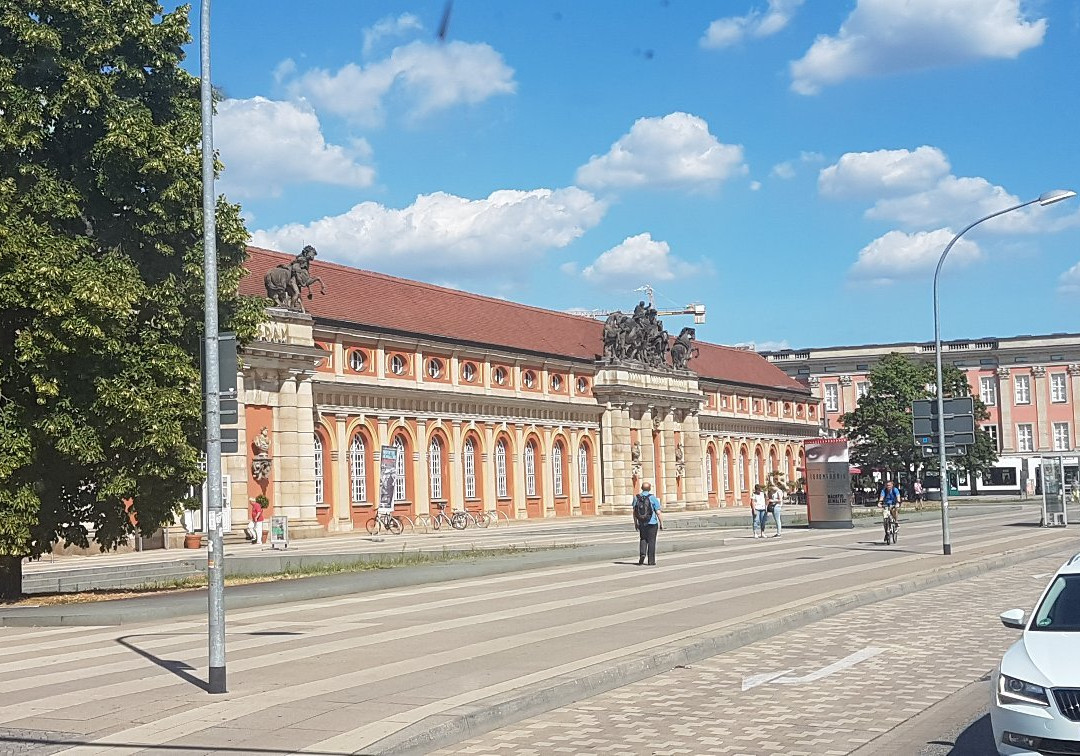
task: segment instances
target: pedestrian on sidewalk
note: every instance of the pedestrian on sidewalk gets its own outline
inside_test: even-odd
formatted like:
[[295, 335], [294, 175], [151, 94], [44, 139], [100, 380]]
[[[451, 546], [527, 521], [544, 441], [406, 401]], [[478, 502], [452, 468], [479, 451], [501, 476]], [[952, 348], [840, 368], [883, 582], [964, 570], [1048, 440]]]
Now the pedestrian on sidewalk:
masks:
[[767, 515], [767, 503], [766, 496], [760, 484], [756, 484], [751, 497], [751, 501], [753, 520], [753, 528], [754, 538], [764, 538], [764, 531]]
[[922, 484], [920, 480], [916, 480], [913, 485], [914, 494], [916, 503], [922, 503], [924, 498], [924, 489]]
[[648, 559], [648, 564], [653, 566], [657, 563], [655, 558], [657, 531], [662, 528], [661, 503], [651, 491], [651, 483], [643, 480], [640, 492], [635, 496], [632, 504], [635, 527], [639, 534], [639, 558], [638, 565], [643, 565]]
[[249, 512], [249, 523], [246, 529], [248, 535], [254, 544], [261, 545], [263, 541], [263, 524], [265, 517], [263, 505], [264, 502], [268, 503], [265, 496], [261, 495], [257, 497], [249, 499], [250, 503]]
[[775, 533], [774, 537], [780, 537], [782, 532], [782, 507], [784, 499], [784, 495], [782, 491], [779, 487], [773, 487], [769, 498], [768, 511], [772, 514], [775, 526]]

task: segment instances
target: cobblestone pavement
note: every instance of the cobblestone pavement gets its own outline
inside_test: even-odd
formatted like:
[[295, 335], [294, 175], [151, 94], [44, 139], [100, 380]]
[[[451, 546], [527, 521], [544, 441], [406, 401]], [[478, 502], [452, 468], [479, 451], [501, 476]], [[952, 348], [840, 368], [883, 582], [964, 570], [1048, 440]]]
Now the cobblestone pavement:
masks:
[[[1017, 634], [1002, 627], [996, 615], [1012, 607], [1030, 608], [1049, 577], [1068, 554], [1064, 553], [854, 610], [710, 659], [693, 666], [674, 670], [462, 743], [438, 753], [515, 756], [550, 754], [652, 754], [659, 756], [682, 754], [847, 754], [988, 673]], [[993, 744], [987, 740], [983, 753], [994, 753]]]

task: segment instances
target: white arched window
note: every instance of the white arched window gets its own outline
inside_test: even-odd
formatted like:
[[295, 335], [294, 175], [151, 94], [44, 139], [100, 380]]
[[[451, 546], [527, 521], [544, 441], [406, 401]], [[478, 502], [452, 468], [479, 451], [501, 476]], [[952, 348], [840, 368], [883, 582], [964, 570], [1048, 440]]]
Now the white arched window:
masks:
[[496, 446], [495, 460], [496, 466], [496, 481], [497, 495], [500, 499], [508, 497], [507, 471], [507, 454], [505, 441], [499, 440]]
[[526, 493], [527, 496], [536, 496], [535, 454], [535, 449], [532, 443], [526, 445], [524, 454]]
[[465, 441], [463, 457], [464, 473], [465, 496], [468, 500], [476, 498], [475, 452], [475, 448], [471, 438]]
[[747, 491], [746, 482], [746, 476], [747, 458], [744, 450], [739, 452], [738, 476], [739, 490], [743, 492]]
[[760, 453], [755, 453], [755, 462], [753, 468], [753, 480], [755, 484], [761, 484], [761, 469], [764, 463]]
[[406, 462], [405, 458], [406, 454], [404, 439], [399, 435], [394, 441], [393, 445], [397, 448], [397, 460], [395, 474], [395, 482], [394, 501], [404, 501], [406, 498]]
[[714, 494], [715, 490], [713, 473], [714, 459], [714, 452], [710, 449], [706, 455], [705, 466], [705, 470], [706, 492]]
[[315, 499], [316, 503], [322, 503], [324, 500], [324, 473], [323, 448], [321, 440], [318, 434], [314, 434], [314, 462], [315, 468], [314, 472], [315, 492]]
[[729, 451], [725, 451], [723, 457], [722, 478], [724, 491], [731, 491], [731, 455]]
[[429, 454], [430, 492], [432, 501], [443, 499], [442, 460], [442, 447], [441, 443], [437, 437], [433, 437], [430, 444]]
[[352, 502], [358, 503], [367, 502], [366, 479], [366, 449], [362, 435], [358, 433], [353, 436], [350, 446], [349, 456], [350, 466]]
[[589, 463], [588, 450], [584, 444], [580, 444], [578, 454], [578, 463], [579, 493], [584, 496], [588, 496], [590, 492], [589, 485]]
[[552, 450], [553, 491], [555, 496], [563, 496], [563, 453], [561, 444], [555, 444]]

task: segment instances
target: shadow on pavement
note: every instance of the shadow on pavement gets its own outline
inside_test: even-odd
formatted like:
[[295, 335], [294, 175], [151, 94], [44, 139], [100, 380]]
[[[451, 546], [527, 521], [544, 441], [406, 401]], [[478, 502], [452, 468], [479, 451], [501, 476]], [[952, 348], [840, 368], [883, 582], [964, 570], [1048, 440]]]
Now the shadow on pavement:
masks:
[[954, 743], [946, 741], [930, 741], [928, 745], [953, 746], [947, 752], [949, 756], [982, 756], [995, 752], [993, 733], [988, 713], [973, 722], [958, 735]]
[[[13, 730], [0, 730], [0, 744], [11, 744], [17, 753], [24, 752], [51, 753], [61, 748], [88, 746], [101, 748], [106, 746], [89, 739], [59, 737], [53, 734], [36, 731], [26, 731], [27, 735], [10, 734]], [[294, 753], [296, 749], [288, 748], [247, 747], [240, 745], [231, 745], [224, 747], [217, 745], [137, 743], [117, 743], [109, 742], [106, 747], [139, 750], [151, 749], [164, 752], [175, 751], [186, 753], [210, 753], [220, 750], [226, 750], [231, 753], [270, 754], [287, 754]], [[351, 756], [349, 751], [328, 751], [304, 750], [310, 756]], [[0, 752], [11, 754], [12, 750], [3, 749]]]
[[117, 643], [175, 675], [185, 681], [203, 690], [208, 691], [208, 683], [192, 674], [189, 670], [194, 670], [190, 665], [182, 661], [162, 659], [140, 648], [128, 640], [128, 636], [123, 636], [116, 639]]

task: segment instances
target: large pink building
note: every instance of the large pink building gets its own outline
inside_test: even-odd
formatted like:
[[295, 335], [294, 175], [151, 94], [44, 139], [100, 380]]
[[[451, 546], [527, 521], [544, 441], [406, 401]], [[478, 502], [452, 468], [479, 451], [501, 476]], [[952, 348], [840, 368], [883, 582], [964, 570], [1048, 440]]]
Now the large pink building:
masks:
[[[1042, 335], [943, 341], [943, 364], [951, 364], [965, 371], [973, 392], [987, 405], [991, 418], [978, 424], [997, 441], [1000, 460], [978, 485], [978, 491], [1017, 493], [1025, 480], [1037, 485], [1041, 482], [1040, 459], [1046, 456], [1064, 456], [1066, 483], [1076, 482], [1080, 427], [1080, 334], [1050, 334]], [[822, 400], [822, 423], [826, 430], [842, 432], [841, 415], [854, 409], [861, 397], [869, 390], [869, 372], [883, 356], [896, 351], [916, 360], [934, 361], [934, 342], [910, 342], [761, 352], [766, 359], [806, 385]], [[970, 483], [962, 473], [958, 479], [960, 491], [970, 490]]]

